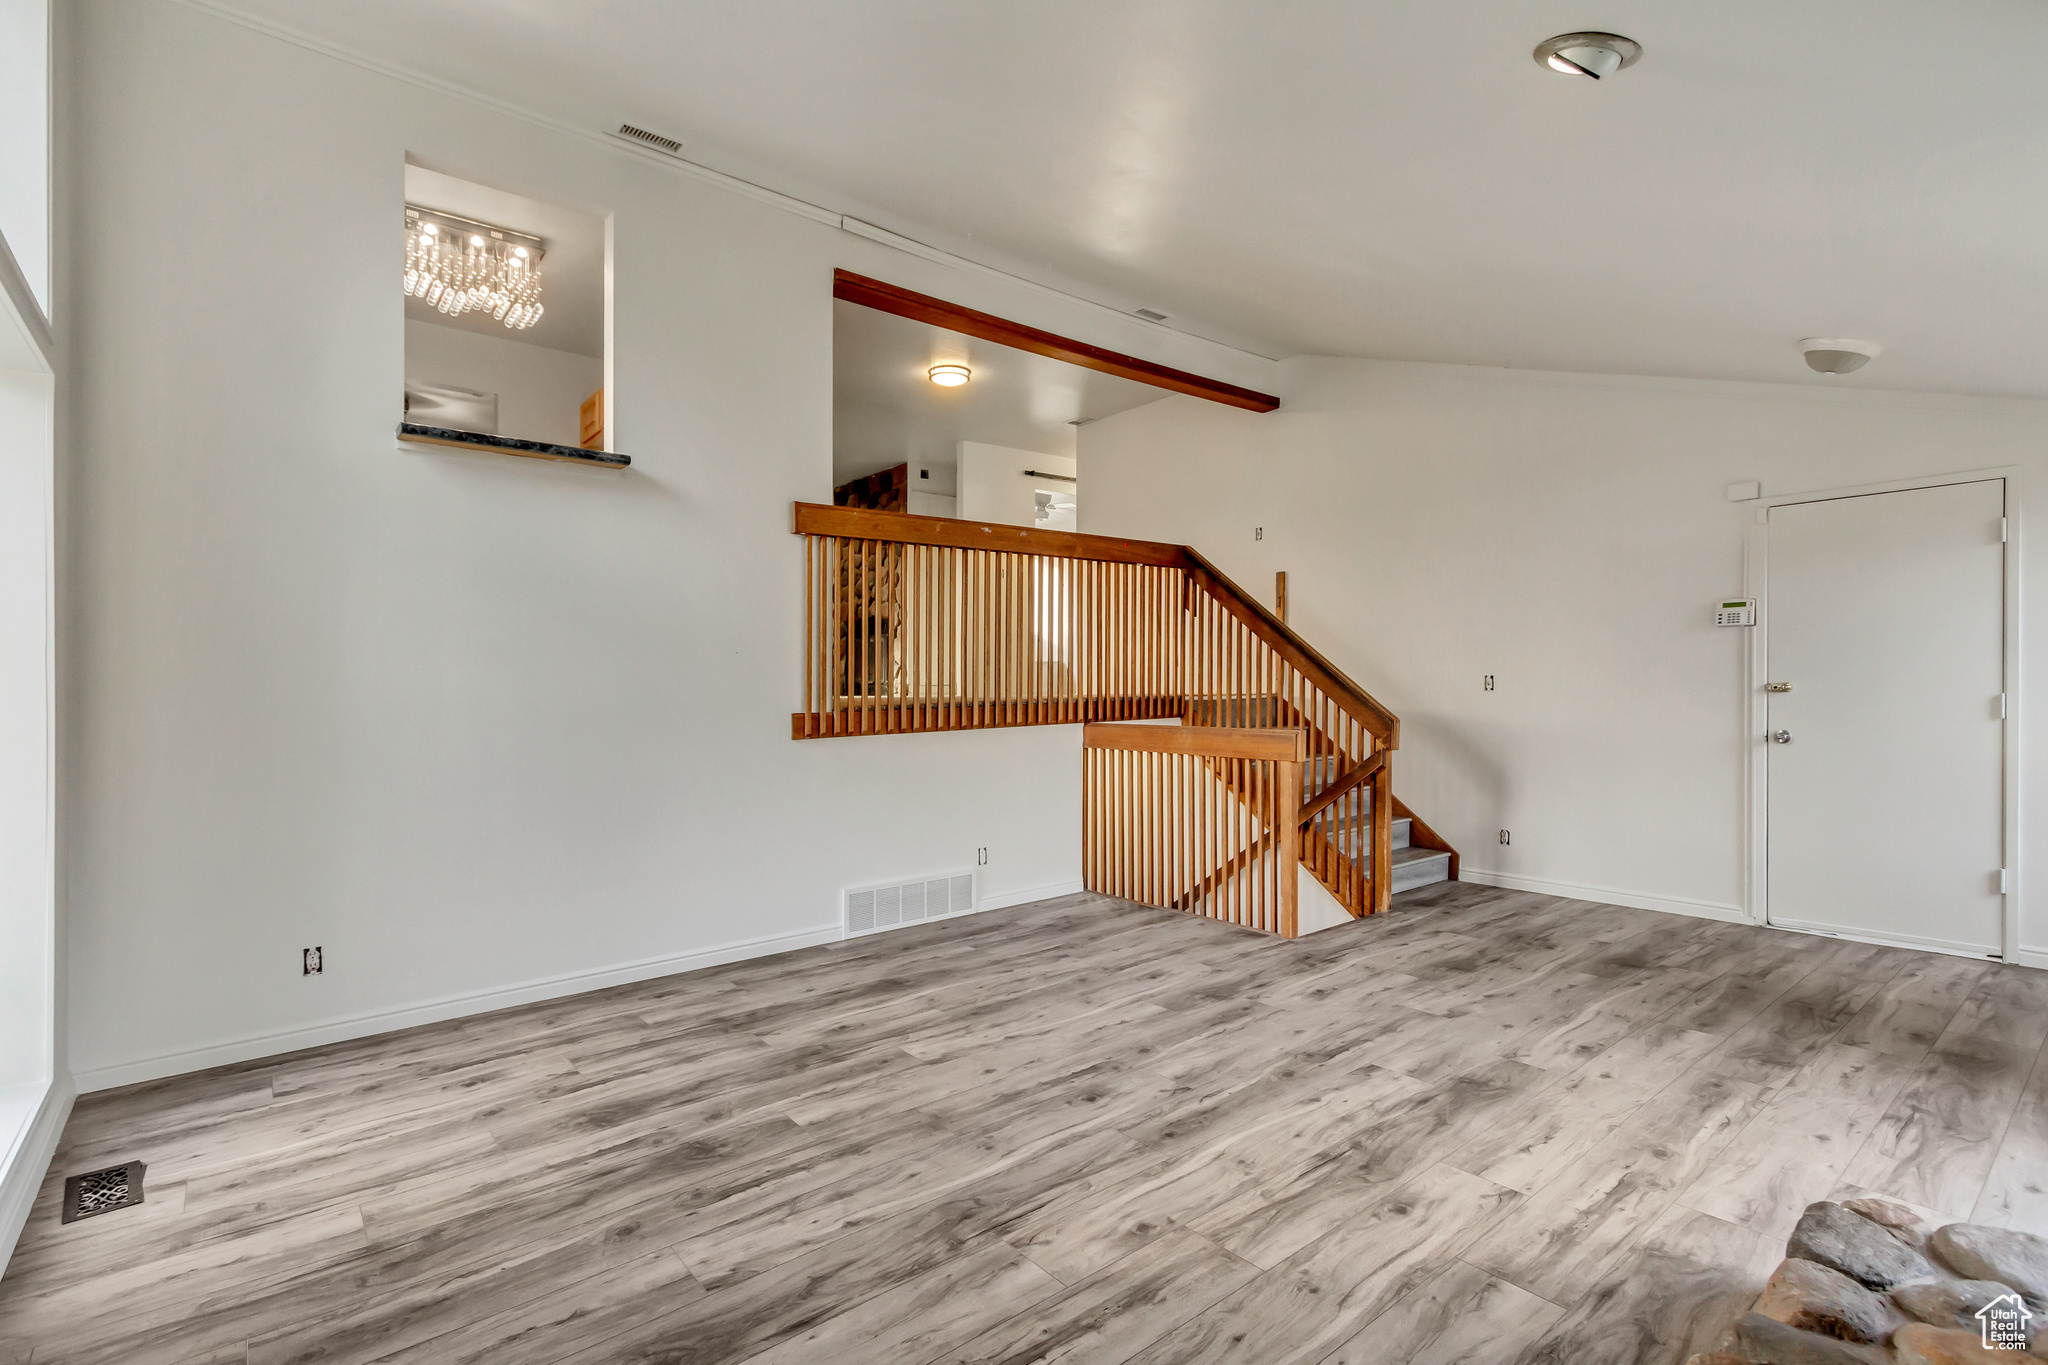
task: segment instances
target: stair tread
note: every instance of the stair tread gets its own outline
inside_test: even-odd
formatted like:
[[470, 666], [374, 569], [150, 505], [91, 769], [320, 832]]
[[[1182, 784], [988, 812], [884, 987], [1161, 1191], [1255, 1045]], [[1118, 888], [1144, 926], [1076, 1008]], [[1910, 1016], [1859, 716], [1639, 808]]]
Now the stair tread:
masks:
[[1447, 851], [1411, 846], [1393, 850], [1392, 862], [1397, 866], [1434, 859], [1448, 860], [1450, 855]]

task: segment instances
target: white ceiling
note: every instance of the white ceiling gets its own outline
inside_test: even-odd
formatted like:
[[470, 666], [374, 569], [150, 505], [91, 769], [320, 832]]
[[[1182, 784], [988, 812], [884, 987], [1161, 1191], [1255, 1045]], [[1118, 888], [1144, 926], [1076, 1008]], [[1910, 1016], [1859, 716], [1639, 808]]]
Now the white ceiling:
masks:
[[[1165, 397], [1165, 390], [964, 335], [844, 301], [834, 302], [834, 475], [836, 484], [901, 463], [937, 471], [929, 491], [951, 492], [958, 441], [969, 440], [1073, 458], [1077, 445], [1073, 423], [1109, 416]], [[973, 378], [965, 385], [947, 389], [929, 382], [929, 368], [947, 362], [968, 364]]]
[[420, 299], [405, 298], [407, 320], [425, 322], [599, 358], [603, 356], [605, 225], [601, 218], [569, 207], [528, 198], [408, 162], [405, 170], [406, 202], [541, 237], [543, 244], [541, 296], [544, 314], [531, 328], [512, 329], [484, 314], [444, 315]]
[[[2048, 329], [2035, 325], [2048, 285], [2048, 184], [2039, 149], [2048, 143], [2048, 6], [2037, 0], [1573, 0], [1142, 0], [961, 4], [953, 0], [672, 0], [354, 0], [346, 5], [234, 0], [258, 16], [405, 66], [431, 53], [434, 74], [599, 130], [629, 120], [683, 139], [687, 156], [959, 251], [1081, 285], [1108, 302], [1157, 306], [1195, 329], [1249, 338], [1270, 352], [1368, 355], [1497, 365], [2048, 396]], [[1539, 69], [1529, 52], [1546, 35], [1579, 28], [1612, 28], [1645, 45], [1640, 64], [1600, 84]], [[1853, 378], [1828, 380], [1806, 372], [1793, 343], [1811, 334], [1875, 339], [1886, 353]]]

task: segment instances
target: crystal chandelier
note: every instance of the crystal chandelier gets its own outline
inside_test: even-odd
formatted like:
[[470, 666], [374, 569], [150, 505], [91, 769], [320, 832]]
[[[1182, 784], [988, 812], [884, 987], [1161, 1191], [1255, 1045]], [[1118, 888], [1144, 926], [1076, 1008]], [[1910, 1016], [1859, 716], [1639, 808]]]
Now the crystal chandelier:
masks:
[[544, 254], [541, 239], [465, 218], [406, 205], [405, 295], [417, 298], [449, 317], [482, 311], [512, 330], [529, 328], [542, 317], [540, 262]]

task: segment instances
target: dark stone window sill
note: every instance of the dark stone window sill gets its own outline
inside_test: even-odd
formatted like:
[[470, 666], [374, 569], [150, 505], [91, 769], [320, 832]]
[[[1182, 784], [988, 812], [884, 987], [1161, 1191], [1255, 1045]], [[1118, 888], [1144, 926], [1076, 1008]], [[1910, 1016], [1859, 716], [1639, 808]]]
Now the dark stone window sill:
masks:
[[623, 469], [631, 464], [627, 455], [466, 431], [401, 423], [398, 429], [398, 438], [403, 441], [553, 460], [608, 469]]

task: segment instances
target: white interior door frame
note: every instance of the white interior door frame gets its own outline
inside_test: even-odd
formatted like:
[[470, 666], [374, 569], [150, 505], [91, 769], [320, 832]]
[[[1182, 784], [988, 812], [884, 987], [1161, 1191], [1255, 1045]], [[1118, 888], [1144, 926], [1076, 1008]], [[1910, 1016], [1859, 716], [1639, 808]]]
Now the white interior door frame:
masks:
[[1748, 814], [1745, 865], [1749, 917], [1757, 924], [1768, 923], [1768, 767], [1762, 756], [1768, 727], [1767, 678], [1769, 613], [1768, 558], [1768, 513], [1771, 507], [1994, 480], [2004, 481], [2005, 527], [2002, 674], [2007, 713], [2002, 738], [2002, 857], [2004, 876], [2000, 955], [2007, 963], [2020, 961], [2019, 918], [2022, 885], [2020, 824], [2021, 650], [2021, 564], [2022, 548], [2020, 466], [2007, 466], [1767, 497], [1755, 501], [1755, 515], [1745, 543], [1745, 595], [1757, 601], [1756, 625], [1746, 631], [1748, 693], [1745, 708], [1745, 765]]

